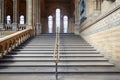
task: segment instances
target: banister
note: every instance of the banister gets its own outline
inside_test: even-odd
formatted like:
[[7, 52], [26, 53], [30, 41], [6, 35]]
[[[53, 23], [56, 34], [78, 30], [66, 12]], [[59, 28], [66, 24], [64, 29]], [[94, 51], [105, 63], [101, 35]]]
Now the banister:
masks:
[[56, 36], [54, 49], [53, 59], [56, 61], [57, 59], [59, 62], [60, 58], [60, 40], [59, 33], [56, 33]]
[[55, 71], [56, 69], [55, 74], [56, 80], [58, 80], [58, 63], [60, 60], [60, 37], [58, 31], [56, 34], [55, 42], [54, 51], [53, 58], [55, 62]]
[[24, 29], [26, 30], [19, 31], [12, 34], [4, 37], [2, 38], [0, 38], [0, 56], [3, 57], [1, 56], [5, 55], [13, 49], [22, 43], [32, 35], [31, 31], [33, 30], [30, 29]]

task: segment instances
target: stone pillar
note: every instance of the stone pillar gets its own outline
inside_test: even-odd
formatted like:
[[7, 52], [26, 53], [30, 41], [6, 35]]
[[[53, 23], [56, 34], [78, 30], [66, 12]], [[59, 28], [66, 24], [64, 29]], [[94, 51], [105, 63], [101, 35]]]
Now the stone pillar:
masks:
[[67, 25], [69, 25], [68, 29], [68, 33], [74, 33], [74, 26], [73, 28], [74, 24], [73, 18], [74, 20], [74, 18], [71, 17], [67, 20], [69, 20], [69, 24]]
[[76, 35], [79, 35], [79, 31], [80, 23], [80, 0], [75, 0], [75, 19], [74, 32]]
[[110, 0], [103, 0], [102, 7], [102, 13], [104, 13], [111, 7], [112, 3], [112, 1]]
[[13, 0], [13, 22], [12, 27], [12, 31], [17, 31], [18, 18], [18, 0]]
[[37, 21], [36, 26], [38, 36], [40, 34], [42, 30], [41, 29], [40, 18], [41, 20], [40, 13], [40, 0], [37, 0], [37, 5], [36, 3], [37, 9], [36, 8], [37, 17]]
[[0, 0], [0, 30], [3, 30], [4, 28], [4, 0]]
[[64, 24], [63, 19], [64, 21], [63, 17], [60, 17], [60, 32], [63, 33], [64, 33]]
[[32, 30], [32, 0], [26, 0], [27, 5], [25, 6], [27, 6], [26, 11], [27, 9], [26, 14], [26, 21], [27, 27], [25, 28], [31, 28]]

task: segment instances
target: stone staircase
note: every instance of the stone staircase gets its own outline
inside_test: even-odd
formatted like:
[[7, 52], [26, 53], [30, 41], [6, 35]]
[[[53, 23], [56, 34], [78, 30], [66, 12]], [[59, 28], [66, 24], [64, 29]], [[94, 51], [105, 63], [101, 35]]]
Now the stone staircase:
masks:
[[[28, 40], [12, 51], [10, 53], [0, 60], [0, 80], [55, 80], [55, 63], [53, 59], [53, 53], [55, 41], [55, 34], [43, 34], [39, 36], [35, 36], [35, 37]], [[60, 34], [60, 60], [58, 64], [58, 80], [120, 80], [119, 74], [120, 76], [120, 70], [118, 69], [106, 59], [89, 44], [85, 41], [79, 36], [72, 34]]]

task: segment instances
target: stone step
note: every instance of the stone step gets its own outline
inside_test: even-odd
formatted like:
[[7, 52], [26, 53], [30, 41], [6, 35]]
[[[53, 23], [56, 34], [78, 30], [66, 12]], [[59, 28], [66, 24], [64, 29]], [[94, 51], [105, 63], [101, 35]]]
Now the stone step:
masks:
[[[120, 71], [119, 70], [114, 68], [115, 67], [58, 67], [58, 73], [120, 73]], [[19, 73], [17, 74], [24, 73], [28, 73], [26, 74], [35, 73], [55, 73], [55, 67], [8, 67], [10, 68], [6, 67], [0, 67], [0, 75], [1, 73], [3, 74], [7, 73], [5, 74], [12, 73], [10, 74]]]
[[[53, 42], [56, 41], [56, 38], [51, 37], [47, 38], [49, 37], [42, 37], [38, 38], [34, 38], [27, 41], [33, 42], [38, 41], [39, 42], [44, 41], [42, 42], [48, 41], [49, 43], [49, 41]], [[69, 42], [67, 43], [72, 42], [74, 43], [75, 41], [78, 42], [85, 43], [89, 43], [87, 42], [86, 41], [79, 38], [78, 39], [76, 38], [72, 39], [72, 38], [65, 39], [63, 38], [58, 39], [61, 41], [59, 42]]]
[[[74, 40], [73, 41], [69, 41], [69, 39], [67, 42], [67, 40], [65, 41], [60, 41], [61, 44], [90, 44], [88, 43], [79, 41], [73, 42]], [[50, 44], [55, 43], [55, 42], [56, 41], [52, 40], [47, 41], [49, 40], [34, 40], [36, 41], [32, 41], [29, 43], [34, 43], [32, 44], [39, 42], [40, 43], [44, 43], [45, 42], [49, 44], [52, 43]]]
[[[9, 62], [45, 62], [46, 61], [47, 62], [54, 61], [53, 57], [14, 57], [10, 58], [5, 58], [0, 60], [0, 61], [4, 62], [2, 61], [6, 62], [4, 61]], [[103, 62], [107, 62], [108, 60], [101, 57], [96, 57], [98, 58], [94, 57], [95, 58], [91, 57], [87, 58], [89, 57], [61, 57], [60, 60], [60, 62], [66, 62], [64, 61], [69, 62], [93, 62], [91, 61], [97, 62], [101, 62], [99, 61]]]
[[[54, 49], [54, 46], [42, 46], [44, 47], [40, 46], [27, 46], [23, 47], [25, 46], [21, 46], [16, 49]], [[91, 46], [75, 46], [71, 47], [70, 45], [70, 47], [66, 46], [60, 46], [60, 49], [95, 49]]]
[[[72, 48], [95, 48], [89, 45], [85, 45], [81, 46], [74, 45], [70, 46], [66, 45], [60, 45], [60, 47], [64, 47], [67, 48], [65, 47]], [[36, 47], [40, 47], [41, 49], [41, 47], [45, 48], [50, 47], [48, 48], [56, 46], [54, 45], [21, 45], [18, 47], [34, 47], [32, 48]]]
[[[47, 48], [49, 49], [42, 48], [44, 49], [39, 48], [41, 49], [35, 49], [37, 48], [33, 49], [34, 48], [31, 49], [27, 48], [23, 49], [25, 48], [21, 49], [15, 49], [12, 51], [54, 51], [54, 47], [53, 49]], [[94, 49], [85, 49], [87, 48], [81, 49], [79, 49], [75, 48], [77, 49], [60, 49], [60, 51], [97, 51]]]
[[[44, 43], [40, 44], [38, 43], [34, 44], [30, 43], [30, 44], [24, 46], [54, 46], [56, 44], [42, 44]], [[90, 46], [92, 45], [86, 44], [60, 44], [60, 46]]]
[[[55, 62], [1, 62], [0, 65], [0, 67], [45, 67], [43, 66], [48, 67], [54, 67], [55, 66]], [[110, 63], [106, 62], [59, 62], [58, 65], [58, 67], [62, 67], [60, 66], [65, 67], [84, 67], [82, 66], [87, 67], [113, 67], [114, 65]]]
[[[42, 54], [40, 53], [44, 54], [42, 53], [47, 54], [53, 54], [55, 52], [53, 51], [12, 51], [8, 53], [13, 54], [34, 54], [32, 53], [37, 54]], [[60, 51], [60, 54], [99, 54], [99, 52], [95, 51]]]
[[[64, 74], [59, 74], [58, 76], [58, 80], [119, 80], [120, 79], [119, 76], [120, 74], [116, 73], [117, 74], [113, 73], [114, 74], [110, 73], [103, 73], [105, 74], [101, 73], [90, 73], [92, 74], [88, 73], [82, 74], [84, 73], [78, 74], [72, 74], [74, 73], [70, 74], [66, 74], [62, 73]], [[22, 77], [22, 80], [56, 80], [55, 77], [55, 73], [51, 74], [46, 74], [40, 73], [42, 74], [38, 73], [38, 74], [33, 73], [35, 74], [30, 73], [32, 74], [26, 74], [20, 73], [22, 74], [9, 74], [11, 75], [7, 74], [0, 75], [0, 79], [3, 80], [21, 80]]]
[[[21, 80], [22, 77], [22, 80], [55, 80], [55, 73], [56, 65], [54, 60], [53, 59], [54, 48], [55, 42], [55, 34], [50, 35], [48, 34], [43, 35], [39, 36], [37, 36], [28, 40], [17, 48], [12, 51], [7, 55], [3, 57], [4, 58], [0, 60], [0, 73], [2, 76], [0, 75], [0, 80]], [[110, 63], [109, 62], [108, 60], [104, 58], [102, 54], [99, 54], [99, 52], [95, 50], [92, 46], [80, 37], [72, 34], [60, 34], [60, 49], [61, 47], [60, 56], [60, 60], [58, 63], [58, 76], [59, 80], [110, 80], [119, 80], [118, 75], [114, 79], [114, 76], [111, 77], [111, 75], [118, 74], [120, 75], [120, 70], [116, 69], [114, 65]], [[87, 79], [88, 76], [91, 76], [92, 74], [92, 78], [90, 77]], [[12, 74], [14, 75], [13, 78], [11, 78]], [[99, 77], [96, 77], [96, 75], [99, 75]], [[107, 75], [109, 76], [106, 77], [106, 74]], [[27, 78], [24, 77], [28, 76], [27, 77]], [[10, 76], [5, 76], [8, 75]], [[34, 77], [32, 76], [35, 75]], [[37, 75], [38, 73], [38, 77]]]
[[[18, 55], [14, 54], [9, 54], [4, 57], [53, 57], [53, 54], [43, 54], [45, 53], [41, 54], [37, 54], [33, 53], [35, 54], [16, 54]], [[99, 54], [76, 54], [72, 53], [74, 54], [60, 54], [60, 57], [94, 57], [92, 58], [97, 57], [103, 57], [103, 55]]]

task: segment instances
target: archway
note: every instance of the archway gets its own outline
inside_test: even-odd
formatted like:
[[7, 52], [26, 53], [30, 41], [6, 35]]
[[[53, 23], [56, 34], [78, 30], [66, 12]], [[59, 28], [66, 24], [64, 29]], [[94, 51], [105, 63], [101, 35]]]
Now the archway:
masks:
[[53, 33], [53, 18], [54, 17], [50, 16], [48, 18], [48, 33]]

